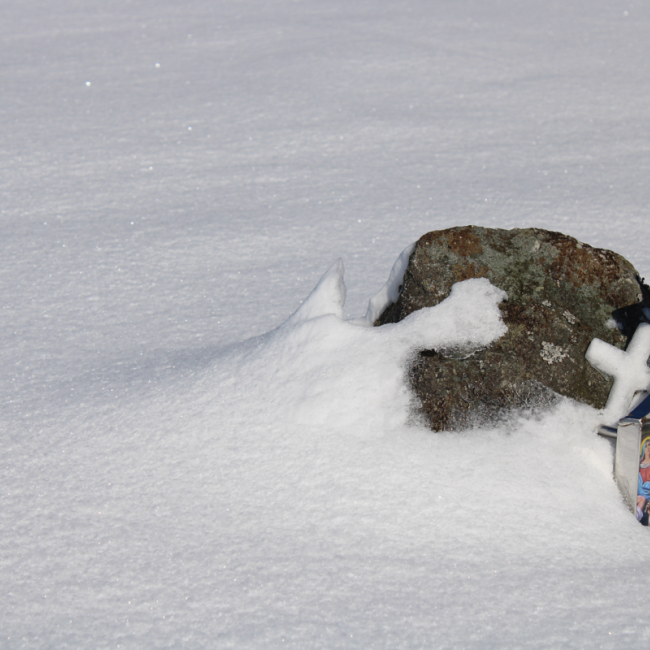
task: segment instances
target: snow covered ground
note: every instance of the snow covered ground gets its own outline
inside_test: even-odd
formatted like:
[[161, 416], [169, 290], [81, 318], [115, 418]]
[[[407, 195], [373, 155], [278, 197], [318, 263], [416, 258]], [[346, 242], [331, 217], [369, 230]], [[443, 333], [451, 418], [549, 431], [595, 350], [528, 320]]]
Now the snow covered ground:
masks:
[[[426, 337], [451, 336], [450, 312], [462, 330], [491, 309], [487, 288], [465, 287], [463, 308], [430, 309], [417, 324], [374, 330], [360, 324], [370, 297], [381, 289], [399, 252], [428, 230], [457, 225], [548, 228], [621, 253], [649, 278], [650, 132], [650, 4], [615, 0], [402, 0], [135, 0], [2, 0], [0, 18], [0, 648], [160, 647], [335, 648], [647, 648], [650, 534], [627, 512], [612, 480], [611, 443], [594, 435], [599, 413], [567, 401], [540, 419], [521, 413], [500, 429], [433, 435], [412, 420], [403, 375], [409, 352]], [[346, 305], [336, 263], [310, 316], [289, 319], [338, 257], [345, 263]]]

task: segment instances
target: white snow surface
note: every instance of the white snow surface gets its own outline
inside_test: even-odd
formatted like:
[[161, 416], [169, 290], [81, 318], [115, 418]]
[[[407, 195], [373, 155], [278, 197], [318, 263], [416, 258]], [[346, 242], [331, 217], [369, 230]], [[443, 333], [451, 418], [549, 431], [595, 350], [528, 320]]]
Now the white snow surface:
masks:
[[407, 269], [410, 256], [415, 247], [415, 241], [403, 250], [394, 264], [387, 281], [377, 294], [370, 299], [368, 305], [365, 320], [368, 325], [372, 325], [388, 306], [397, 301], [399, 297], [403, 284], [404, 276]]
[[566, 399], [546, 414], [515, 413], [506, 425], [433, 435], [412, 414], [405, 374], [418, 345], [487, 344], [498, 335], [497, 291], [478, 281], [457, 285], [447, 302], [388, 328], [367, 328], [368, 297], [394, 289], [399, 267], [384, 288], [394, 258], [426, 231], [457, 225], [548, 228], [621, 253], [649, 277], [650, 5], [644, 1], [580, 0], [339, 1], [297, 0], [114, 0], [3, 0], [0, 27], [0, 618], [1, 648], [592, 648], [647, 648], [648, 534], [626, 509], [612, 479], [612, 445], [594, 433], [603, 415]]

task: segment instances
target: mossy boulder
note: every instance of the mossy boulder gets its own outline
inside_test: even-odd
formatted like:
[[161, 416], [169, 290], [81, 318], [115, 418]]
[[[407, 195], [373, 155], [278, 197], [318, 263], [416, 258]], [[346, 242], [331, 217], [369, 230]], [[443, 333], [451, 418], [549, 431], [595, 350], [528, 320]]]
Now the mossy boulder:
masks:
[[598, 372], [585, 360], [585, 351], [595, 336], [622, 349], [640, 321], [645, 320], [644, 309], [650, 306], [650, 292], [628, 260], [612, 251], [594, 248], [565, 235], [536, 228], [506, 230], [468, 226], [430, 232], [418, 240], [410, 257], [399, 298], [382, 313], [375, 324], [398, 322], [417, 309], [436, 305], [447, 297], [453, 284], [469, 278], [485, 277], [509, 295], [500, 307], [509, 332], [488, 348], [468, 355], [462, 350], [432, 350], [420, 352], [408, 374], [421, 410], [433, 430], [450, 430], [499, 418], [514, 408], [535, 407], [553, 400], [559, 393], [601, 409], [605, 405], [612, 382]]

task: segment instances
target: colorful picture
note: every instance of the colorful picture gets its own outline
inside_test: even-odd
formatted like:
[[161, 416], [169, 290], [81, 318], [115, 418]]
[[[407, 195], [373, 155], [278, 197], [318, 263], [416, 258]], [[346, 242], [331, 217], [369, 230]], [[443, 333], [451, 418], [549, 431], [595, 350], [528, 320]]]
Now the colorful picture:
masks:
[[648, 526], [648, 521], [649, 517], [648, 510], [650, 506], [650, 435], [642, 439], [640, 451], [638, 487], [636, 516], [642, 525]]

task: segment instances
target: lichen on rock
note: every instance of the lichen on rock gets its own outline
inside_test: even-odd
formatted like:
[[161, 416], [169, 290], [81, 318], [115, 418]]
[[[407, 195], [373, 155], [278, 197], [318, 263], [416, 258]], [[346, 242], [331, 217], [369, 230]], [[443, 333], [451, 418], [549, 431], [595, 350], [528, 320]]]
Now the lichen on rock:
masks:
[[441, 350], [422, 351], [415, 360], [408, 375], [422, 412], [433, 430], [456, 429], [477, 421], [498, 418], [511, 409], [546, 404], [560, 394], [600, 408], [605, 405], [612, 382], [589, 365], [583, 355], [595, 336], [622, 349], [640, 321], [646, 320], [650, 293], [631, 264], [621, 256], [609, 250], [595, 248], [560, 233], [534, 228], [506, 230], [467, 226], [431, 232], [420, 238], [410, 256], [399, 298], [382, 312], [375, 324], [398, 322], [414, 311], [436, 305], [448, 296], [453, 284], [471, 278], [484, 277], [509, 295], [500, 307], [508, 333], [488, 348], [468, 355]]

